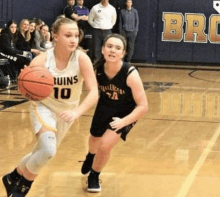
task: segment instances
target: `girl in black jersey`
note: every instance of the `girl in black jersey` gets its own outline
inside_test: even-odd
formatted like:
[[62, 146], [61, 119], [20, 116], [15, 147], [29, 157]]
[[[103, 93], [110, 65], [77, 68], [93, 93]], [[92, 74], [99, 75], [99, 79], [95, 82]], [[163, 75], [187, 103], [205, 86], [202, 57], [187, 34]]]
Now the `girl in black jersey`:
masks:
[[111, 150], [117, 143], [120, 139], [126, 140], [126, 136], [138, 119], [142, 117], [143, 114], [147, 112], [148, 108], [148, 103], [141, 79], [136, 69], [128, 63], [123, 62], [123, 58], [126, 52], [126, 42], [123, 36], [116, 34], [112, 34], [107, 36], [103, 43], [102, 52], [105, 61], [100, 61], [96, 73], [99, 86], [100, 94], [99, 102], [98, 102], [93, 119], [90, 131], [91, 135], [89, 139], [89, 152], [83, 165], [81, 171], [84, 175], [90, 171], [88, 178], [88, 186], [87, 190], [90, 192], [98, 192], [102, 190], [98, 178], [101, 171], [109, 159]]

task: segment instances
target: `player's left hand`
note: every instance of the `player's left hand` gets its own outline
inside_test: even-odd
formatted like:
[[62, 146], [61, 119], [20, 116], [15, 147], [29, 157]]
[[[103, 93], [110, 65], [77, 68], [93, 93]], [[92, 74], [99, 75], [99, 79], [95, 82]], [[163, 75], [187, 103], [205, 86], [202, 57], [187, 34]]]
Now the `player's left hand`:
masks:
[[116, 117], [111, 118], [114, 120], [111, 122], [110, 121], [110, 125], [114, 130], [115, 132], [126, 126], [123, 119]]
[[69, 123], [74, 121], [74, 120], [78, 118], [76, 111], [72, 110], [68, 110], [66, 111], [61, 112], [58, 114], [58, 118], [65, 121], [65, 122], [69, 122]]

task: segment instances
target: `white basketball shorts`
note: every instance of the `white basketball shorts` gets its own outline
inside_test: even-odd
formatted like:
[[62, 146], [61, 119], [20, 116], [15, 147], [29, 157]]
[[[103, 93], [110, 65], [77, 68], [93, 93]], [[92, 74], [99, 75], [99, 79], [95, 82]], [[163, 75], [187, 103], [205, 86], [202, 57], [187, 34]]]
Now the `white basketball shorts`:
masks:
[[68, 123], [62, 120], [58, 119], [56, 113], [51, 110], [46, 106], [42, 104], [39, 102], [32, 102], [30, 105], [30, 117], [33, 130], [35, 135], [39, 132], [42, 127], [46, 128], [48, 131], [52, 131], [56, 132], [57, 141], [57, 145], [59, 145], [62, 140], [65, 136], [67, 132], [73, 123], [74, 122]]

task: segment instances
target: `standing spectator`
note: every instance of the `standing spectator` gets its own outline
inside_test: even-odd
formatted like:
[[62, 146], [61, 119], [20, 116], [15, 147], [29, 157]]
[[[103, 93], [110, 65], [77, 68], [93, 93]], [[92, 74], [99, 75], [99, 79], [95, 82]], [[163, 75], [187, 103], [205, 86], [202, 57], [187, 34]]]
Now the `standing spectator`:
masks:
[[127, 42], [127, 53], [124, 59], [125, 62], [130, 62], [134, 51], [135, 40], [137, 35], [139, 24], [139, 19], [137, 10], [132, 7], [132, 0], [126, 0], [126, 8], [121, 10], [120, 16], [119, 19], [119, 33], [121, 34], [126, 38]]
[[67, 0], [67, 4], [65, 8], [63, 10], [63, 14], [66, 15], [64, 16], [68, 18], [76, 21], [78, 18], [78, 16], [74, 8], [75, 0]]
[[88, 21], [89, 9], [87, 7], [83, 6], [84, 0], [77, 0], [77, 5], [74, 6], [74, 8], [76, 12], [79, 17], [78, 16], [78, 21]]
[[24, 65], [28, 65], [30, 62], [27, 57], [29, 53], [21, 50], [19, 50], [15, 47], [18, 38], [17, 35], [17, 23], [14, 21], [12, 20], [8, 22], [6, 28], [3, 29], [1, 33], [0, 40], [0, 58], [7, 59], [8, 59], [10, 63], [9, 67], [11, 80], [16, 81], [16, 78], [20, 70], [20, 69], [24, 67]]
[[93, 38], [92, 41], [93, 39], [94, 53], [94, 65], [101, 57], [101, 50], [103, 41], [106, 36], [112, 33], [112, 29], [116, 22], [117, 14], [116, 15], [116, 10], [113, 6], [109, 4], [109, 0], [100, 0], [100, 3], [93, 6], [90, 12], [88, 20], [89, 24], [93, 27], [93, 35], [92, 33]]
[[90, 30], [90, 26], [88, 25], [88, 21], [89, 9], [87, 7], [83, 6], [84, 0], [77, 0], [77, 5], [74, 6], [74, 8], [78, 16], [78, 18], [77, 20], [79, 28], [84, 32], [84, 37], [81, 42], [80, 45], [81, 46], [85, 49], [89, 49], [88, 54], [91, 59], [91, 41], [92, 36]]

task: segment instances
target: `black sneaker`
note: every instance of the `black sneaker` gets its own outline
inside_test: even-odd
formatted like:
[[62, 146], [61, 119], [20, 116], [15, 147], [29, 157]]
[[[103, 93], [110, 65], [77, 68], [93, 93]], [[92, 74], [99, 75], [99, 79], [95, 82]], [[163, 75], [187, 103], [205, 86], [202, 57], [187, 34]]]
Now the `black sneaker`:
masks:
[[5, 187], [7, 193], [7, 197], [11, 197], [11, 194], [16, 190], [18, 182], [19, 182], [19, 180], [17, 181], [13, 181], [10, 175], [11, 174], [6, 174], [6, 175], [2, 177], [2, 181]]
[[12, 194], [8, 197], [25, 197], [25, 194], [20, 193], [17, 192]]
[[8, 197], [25, 197], [28, 192], [29, 192], [30, 188], [31, 187], [27, 187], [23, 185], [21, 186], [22, 185], [18, 185], [17, 190], [11, 194], [12, 195]]
[[95, 154], [94, 155], [92, 154], [91, 153], [89, 157], [89, 154], [87, 154], [86, 158], [82, 166], [81, 171], [82, 174], [86, 174], [90, 171], [92, 167], [93, 161]]
[[101, 192], [101, 187], [98, 176], [90, 176], [89, 174], [88, 179], [88, 184], [87, 191], [90, 192]]

